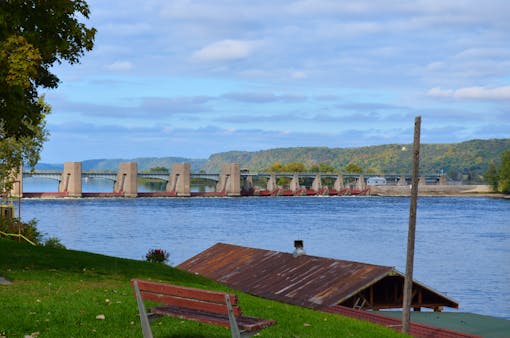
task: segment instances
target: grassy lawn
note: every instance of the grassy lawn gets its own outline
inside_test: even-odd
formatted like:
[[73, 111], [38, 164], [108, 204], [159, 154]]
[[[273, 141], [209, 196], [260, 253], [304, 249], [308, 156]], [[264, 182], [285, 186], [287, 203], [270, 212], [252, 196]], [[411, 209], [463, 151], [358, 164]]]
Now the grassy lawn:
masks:
[[[260, 332], [259, 337], [396, 337], [400, 334], [384, 327], [331, 314], [327, 314], [282, 303], [266, 300], [231, 290], [213, 281], [181, 271], [166, 265], [111, 257], [83, 252], [28, 245], [0, 238], [0, 275], [12, 281], [12, 285], [0, 285], [0, 337], [23, 337], [27, 335], [43, 337], [138, 337], [142, 336], [136, 303], [130, 283], [131, 278], [149, 279], [200, 288], [233, 292], [238, 295], [243, 313], [247, 315], [277, 320], [277, 324]], [[163, 318], [151, 324], [155, 337], [230, 337], [230, 330], [221, 327], [172, 318]]]

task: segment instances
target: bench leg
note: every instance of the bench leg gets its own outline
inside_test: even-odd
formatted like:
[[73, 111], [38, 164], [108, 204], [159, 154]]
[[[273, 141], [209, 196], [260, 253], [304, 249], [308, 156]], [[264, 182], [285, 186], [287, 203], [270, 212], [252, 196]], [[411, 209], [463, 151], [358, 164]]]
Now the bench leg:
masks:
[[147, 316], [149, 323], [151, 323], [162, 317], [162, 315], [152, 313], [149, 309], [149, 312], [147, 312]]
[[231, 329], [232, 338], [239, 338], [241, 337], [237, 323], [237, 322], [233, 313], [232, 304], [231, 306], [229, 295], [225, 293], [225, 298], [228, 311], [229, 320]]
[[261, 331], [259, 330], [255, 330], [257, 331], [241, 331], [240, 333], [240, 337], [245, 338], [251, 337], [255, 335], [259, 332]]
[[134, 280], [134, 286], [139, 314], [141, 323], [143, 335], [144, 338], [153, 338], [152, 332], [150, 326], [149, 320], [147, 316], [146, 310], [139, 289], [137, 280]]

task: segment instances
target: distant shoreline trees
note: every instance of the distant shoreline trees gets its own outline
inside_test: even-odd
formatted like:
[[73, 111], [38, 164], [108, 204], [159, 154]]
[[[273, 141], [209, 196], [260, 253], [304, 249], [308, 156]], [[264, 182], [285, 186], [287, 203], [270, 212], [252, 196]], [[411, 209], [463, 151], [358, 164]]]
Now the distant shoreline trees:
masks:
[[506, 194], [510, 194], [510, 150], [505, 150], [501, 156], [501, 161], [497, 168], [494, 162], [489, 163], [489, 168], [485, 176], [487, 181], [492, 187], [494, 191], [500, 192]]

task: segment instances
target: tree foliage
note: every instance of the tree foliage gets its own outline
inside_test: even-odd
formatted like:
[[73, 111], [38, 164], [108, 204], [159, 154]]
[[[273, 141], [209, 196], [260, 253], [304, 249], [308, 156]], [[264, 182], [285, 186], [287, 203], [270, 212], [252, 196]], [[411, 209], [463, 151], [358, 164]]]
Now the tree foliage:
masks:
[[338, 170], [333, 167], [332, 165], [325, 163], [321, 163], [317, 164], [311, 165], [308, 171], [313, 172], [330, 173], [334, 173], [338, 171]]
[[48, 134], [45, 128], [45, 118], [51, 108], [38, 93], [38, 88], [57, 88], [59, 81], [58, 77], [50, 71], [56, 63], [68, 62], [72, 64], [77, 63], [84, 53], [92, 49], [96, 30], [85, 26], [79, 19], [89, 17], [89, 8], [84, 0], [60, 0], [56, 1], [34, 0], [2, 0], [0, 4], [0, 173], [0, 182], [4, 182], [23, 162], [31, 166], [38, 162], [42, 145]]
[[356, 164], [351, 162], [345, 166], [345, 172], [348, 173], [361, 173], [363, 172], [363, 168], [360, 166]]
[[169, 173], [170, 170], [166, 167], [162, 166], [157, 166], [149, 169], [149, 172], [152, 173]]
[[[204, 166], [205, 172], [218, 172], [222, 163], [240, 163], [241, 167], [253, 170], [262, 170], [269, 167], [277, 161], [281, 163], [302, 162], [308, 168], [319, 163], [324, 163], [330, 165], [338, 171], [345, 172], [345, 167], [352, 162], [363, 168], [365, 172], [372, 172], [380, 174], [404, 174], [412, 172], [412, 144], [388, 144], [386, 145], [352, 148], [303, 147], [287, 148], [281, 148], [252, 152], [233, 151], [211, 155], [208, 161]], [[429, 174], [438, 174], [443, 173], [453, 180], [464, 180], [468, 177], [477, 182], [483, 182], [491, 160], [498, 166], [501, 160], [501, 155], [503, 151], [510, 149], [510, 138], [504, 139], [474, 140], [450, 144], [421, 144], [420, 155], [420, 173]]]
[[493, 160], [489, 164], [488, 170], [485, 175], [485, 179], [490, 186], [491, 186], [494, 191], [497, 191], [498, 187], [498, 182], [499, 180], [496, 166]]
[[282, 164], [279, 162], [274, 162], [271, 166], [263, 170], [263, 171], [279, 173], [314, 172], [331, 173], [336, 172], [335, 168], [328, 164], [324, 163], [314, 164], [307, 168], [304, 163], [300, 162], [293, 162]]
[[496, 166], [492, 160], [489, 164], [489, 168], [485, 174], [485, 179], [492, 187], [494, 191], [501, 192], [505, 194], [510, 194], [510, 150], [507, 150], [501, 153], [501, 160], [499, 166]]
[[510, 150], [506, 150], [508, 151], [503, 152], [501, 157], [501, 161], [498, 172], [498, 185], [499, 191], [506, 194], [510, 194]]

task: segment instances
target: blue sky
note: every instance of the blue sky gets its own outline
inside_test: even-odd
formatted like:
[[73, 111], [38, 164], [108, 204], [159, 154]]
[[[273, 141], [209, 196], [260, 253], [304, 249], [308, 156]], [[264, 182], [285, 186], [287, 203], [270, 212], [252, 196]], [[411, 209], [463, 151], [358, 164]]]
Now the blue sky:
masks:
[[206, 158], [213, 153], [232, 150], [258, 150], [279, 147], [310, 146], [349, 147], [394, 143], [411, 143], [415, 116], [422, 115], [422, 143], [454, 143], [476, 138], [509, 138], [510, 132], [510, 2], [503, 0], [338, 1], [314, 0], [292, 1], [274, 0], [270, 1], [120, 0], [88, 0], [92, 15], [86, 23], [98, 29], [95, 48], [76, 65], [59, 64], [53, 69], [62, 81], [58, 89], [46, 92], [46, 99], [54, 108], [47, 120], [50, 137], [42, 153], [42, 162], [82, 161], [86, 159], [179, 156], [193, 158]]

